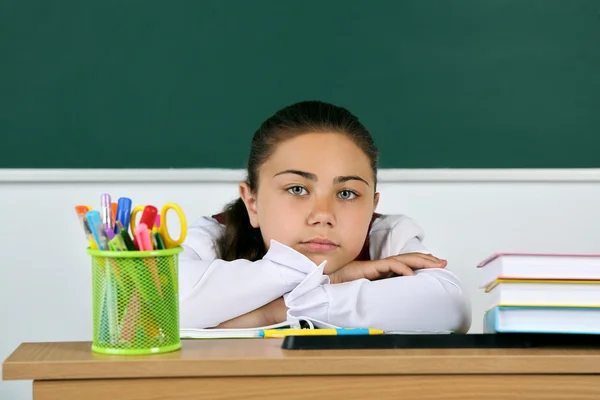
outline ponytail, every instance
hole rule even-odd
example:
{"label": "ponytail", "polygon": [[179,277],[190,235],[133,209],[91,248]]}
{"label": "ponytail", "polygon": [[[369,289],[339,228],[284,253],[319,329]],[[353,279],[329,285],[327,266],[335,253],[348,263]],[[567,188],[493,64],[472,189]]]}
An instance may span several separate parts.
{"label": "ponytail", "polygon": [[256,261],[262,258],[265,254],[265,247],[260,229],[252,227],[245,205],[241,198],[239,198],[225,207],[223,218],[223,222],[225,226],[225,233],[217,240],[217,247],[219,252],[220,258],[226,261],[231,261],[239,259],[244,259],[252,261]]}

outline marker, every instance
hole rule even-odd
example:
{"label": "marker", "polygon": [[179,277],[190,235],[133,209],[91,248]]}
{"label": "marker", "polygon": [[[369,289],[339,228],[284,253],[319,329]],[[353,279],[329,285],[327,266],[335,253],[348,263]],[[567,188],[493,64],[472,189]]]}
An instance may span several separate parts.
{"label": "marker", "polygon": [[146,224],[142,222],[136,227],[135,232],[135,238],[140,251],[153,251],[152,242],[148,228]]}
{"label": "marker", "polygon": [[143,224],[142,223],[146,225],[148,230],[152,230],[155,224],[158,212],[157,208],[151,205],[147,205],[144,209],[142,216],[140,220],[140,224]]}
{"label": "marker", "polygon": [[126,245],[124,243],[121,235],[115,235],[114,231],[110,228],[105,226],[104,230],[108,240],[107,245],[108,243],[109,250],[114,251],[127,251]]}
{"label": "marker", "polygon": [[155,223],[154,226],[151,231],[153,235],[156,233],[158,233],[160,225],[160,214],[157,214],[155,219]]}
{"label": "marker", "polygon": [[114,227],[117,213],[117,203],[113,202],[111,204],[111,217],[112,227]]}
{"label": "marker", "polygon": [[136,217],[139,212],[142,211],[142,216],[139,223],[145,223],[150,230],[153,228],[158,211],[156,207],[150,205],[146,206],[141,206],[137,205],[139,206],[135,206],[131,212],[130,223],[130,229],[134,235],[137,226],[136,221]]}
{"label": "marker", "polygon": [[88,211],[88,206],[78,205],[80,206],[75,206],[75,208],[78,218],[86,236],[86,239],[88,242],[89,247],[93,250],[98,250],[98,247],[96,243],[92,232],[90,228],[87,220],[86,215]]}
{"label": "marker", "polygon": [[108,241],[112,240],[115,236],[114,231],[109,227],[104,227],[104,231],[106,236],[107,236]]}
{"label": "marker", "polygon": [[163,240],[161,236],[158,232],[154,233],[153,234],[154,241],[156,244],[155,248],[159,250],[161,250],[165,249],[165,245]]}
{"label": "marker", "polygon": [[[150,231],[148,230],[148,226],[144,223],[140,223],[135,230],[135,237],[140,250],[141,251],[153,251],[152,242],[150,236]],[[145,260],[152,278],[160,296],[162,297],[162,291],[160,279],[158,271],[158,267],[154,258],[149,258]]]}
{"label": "marker", "polygon": [[108,194],[103,194],[101,197],[101,220],[102,224],[106,227],[113,227],[112,222],[112,215],[111,196]]}
{"label": "marker", "polygon": [[134,244],[139,247],[139,243],[137,241],[137,236],[135,232],[137,231],[137,227],[135,219],[138,212],[143,209],[142,215],[140,220],[140,224],[146,225],[148,230],[151,231],[155,223],[156,216],[158,212],[157,208],[148,204],[147,206],[136,206],[132,212],[131,217],[131,228],[134,238]]}
{"label": "marker", "polygon": [[[125,244],[121,235],[116,235],[110,240],[108,242],[109,249],[112,251],[127,251],[127,248]],[[108,231],[112,232],[112,229]]]}
{"label": "marker", "polygon": [[89,227],[98,246],[99,250],[108,250],[107,238],[103,228],[102,220],[98,211],[89,211],[86,215]]}
{"label": "marker", "polygon": [[[129,228],[131,210],[132,200],[126,197],[121,197],[118,201],[116,218],[115,225],[115,233],[119,233],[123,229],[128,230]],[[117,231],[117,221],[120,221],[121,225],[119,228],[119,231]]]}
{"label": "marker", "polygon": [[119,235],[120,235],[122,239],[124,244],[128,251],[134,251],[138,250],[134,243],[133,242],[127,230],[123,228],[121,222],[117,220],[116,223],[117,226],[119,231]]}
{"label": "marker", "polygon": [[362,328],[349,328],[331,329],[325,328],[327,329],[271,329],[263,330],[259,332],[260,337],[269,338],[279,338],[292,335],[297,336],[322,336],[345,335],[381,335],[385,333],[383,330]]}

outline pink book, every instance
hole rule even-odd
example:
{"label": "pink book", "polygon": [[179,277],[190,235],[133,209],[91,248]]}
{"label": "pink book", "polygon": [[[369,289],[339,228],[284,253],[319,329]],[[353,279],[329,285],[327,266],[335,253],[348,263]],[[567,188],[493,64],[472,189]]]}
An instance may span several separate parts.
{"label": "pink book", "polygon": [[594,253],[538,253],[516,252],[498,252],[480,262],[477,266],[482,272],[481,288],[498,279],[531,279],[554,280],[600,280],[600,254]]}

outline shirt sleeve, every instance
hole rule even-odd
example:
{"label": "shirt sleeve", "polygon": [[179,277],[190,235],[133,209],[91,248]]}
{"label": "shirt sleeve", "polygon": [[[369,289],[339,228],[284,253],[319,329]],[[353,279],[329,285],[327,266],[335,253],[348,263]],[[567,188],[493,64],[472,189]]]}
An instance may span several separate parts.
{"label": "shirt sleeve", "polygon": [[[376,328],[386,330],[430,331],[451,331],[459,333],[467,332],[471,324],[471,306],[469,298],[455,275],[447,269],[436,269],[416,270],[414,276],[403,276],[374,281],[364,279],[338,284],[329,284],[329,278],[323,274],[323,265],[313,271],[293,290],[284,296],[289,316],[297,318],[309,318],[319,326]],[[383,258],[394,255],[415,252],[430,253],[421,243],[423,236],[422,229],[410,218],[402,216],[387,217],[374,224],[370,234],[370,251],[372,257]]]}
{"label": "shirt sleeve", "polygon": [[205,218],[190,228],[179,259],[179,279],[180,323],[183,328],[206,328],[213,327],[223,322],[254,310],[278,298],[294,289],[310,273],[318,269],[317,265],[301,254],[292,249],[272,240],[269,250],[263,259],[253,262],[246,260],[225,261],[217,258],[216,240],[222,233],[222,227],[213,219]]}

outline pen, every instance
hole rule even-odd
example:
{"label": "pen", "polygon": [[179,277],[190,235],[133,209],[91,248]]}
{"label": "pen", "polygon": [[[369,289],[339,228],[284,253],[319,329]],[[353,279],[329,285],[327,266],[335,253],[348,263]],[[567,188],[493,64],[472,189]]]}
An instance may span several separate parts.
{"label": "pen", "polygon": [[87,220],[91,231],[96,242],[100,250],[108,250],[107,238],[105,233],[103,229],[103,225],[101,219],[99,211],[89,211],[86,215]]}
{"label": "pen", "polygon": [[88,242],[89,247],[93,250],[99,249],[96,243],[92,232],[87,221],[86,216],[88,210],[87,206],[75,206],[75,209],[85,234]]}
{"label": "pen", "polygon": [[150,205],[142,206],[138,205],[132,209],[130,219],[130,227],[133,234],[135,234],[136,226],[136,217],[138,212],[142,211],[142,216],[140,219],[140,223],[145,223],[150,231],[153,228],[158,211],[156,207]]}
{"label": "pen", "polygon": [[[128,230],[129,228],[131,209],[132,202],[130,198],[125,197],[121,197],[118,201],[116,218],[115,225],[115,233],[119,233],[123,229]],[[117,220],[122,224],[118,228]]]}
{"label": "pen", "polygon": [[[152,242],[150,236],[150,232],[147,225],[144,223],[140,223],[135,229],[135,237],[140,251],[153,251]],[[147,258],[147,265],[157,289],[159,294],[162,299],[162,292],[160,279],[158,270],[158,266],[153,258]]]}
{"label": "pen", "polygon": [[108,246],[111,251],[127,251],[127,248],[123,240],[121,235],[115,235],[115,234],[111,228],[107,227],[105,227],[105,233],[108,239]]}
{"label": "pen", "polygon": [[331,329],[327,328],[325,329],[271,329],[263,330],[259,332],[260,337],[269,338],[279,338],[292,335],[299,336],[322,336],[345,335],[381,335],[385,333],[383,330],[366,328],[347,328]]}
{"label": "pen", "polygon": [[140,220],[140,224],[143,224],[142,223],[146,225],[148,230],[152,230],[155,224],[158,211],[156,207],[149,205],[147,205],[144,209],[142,216]]}
{"label": "pen", "polygon": [[163,240],[162,239],[162,238],[158,232],[154,233],[153,234],[154,241],[156,244],[156,249],[161,250],[165,249],[165,245]]}
{"label": "pen", "polygon": [[124,244],[129,251],[134,251],[138,250],[131,238],[127,230],[121,230],[120,234],[119,234],[122,238]]}
{"label": "pen", "polygon": [[147,206],[137,206],[132,210],[131,215],[130,222],[130,226],[133,236],[133,241],[135,245],[139,247],[139,245],[137,241],[137,237],[136,233],[137,229],[136,220],[136,216],[138,212],[143,210],[142,215],[140,219],[140,224],[145,224],[148,230],[151,231],[155,223],[156,216],[158,212],[157,208],[148,204]]}
{"label": "pen", "polygon": [[136,227],[135,232],[135,238],[141,252],[142,251],[152,251],[153,249],[152,242],[148,228],[146,224],[142,222]]}
{"label": "pen", "polygon": [[103,194],[101,197],[101,220],[102,224],[106,227],[112,227],[112,215],[111,196],[108,194]]}
{"label": "pen", "polygon": [[111,221],[112,225],[110,226],[114,227],[117,213],[118,206],[116,202],[112,202],[111,205]]}

